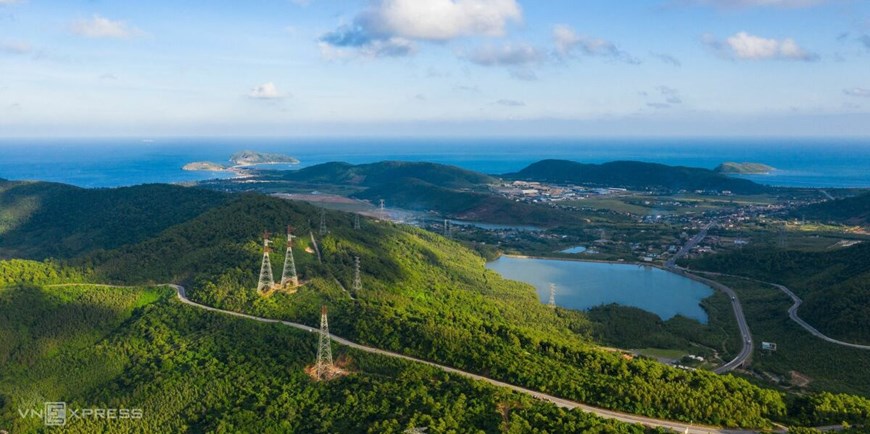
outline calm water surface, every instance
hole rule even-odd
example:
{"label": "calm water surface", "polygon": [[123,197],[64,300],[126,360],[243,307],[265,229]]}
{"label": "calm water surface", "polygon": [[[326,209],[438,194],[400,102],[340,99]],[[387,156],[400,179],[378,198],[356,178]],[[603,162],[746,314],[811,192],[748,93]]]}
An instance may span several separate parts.
{"label": "calm water surface", "polygon": [[666,320],[679,314],[706,324],[708,315],[699,305],[701,300],[713,294],[712,288],[687,278],[657,268],[628,264],[617,264],[526,258],[502,257],[486,265],[490,269],[496,271],[506,278],[528,283],[536,287],[541,301],[545,303],[549,300],[549,283],[555,283],[557,287],[556,304],[562,307],[580,310],[613,303],[640,308],[653,313]]}

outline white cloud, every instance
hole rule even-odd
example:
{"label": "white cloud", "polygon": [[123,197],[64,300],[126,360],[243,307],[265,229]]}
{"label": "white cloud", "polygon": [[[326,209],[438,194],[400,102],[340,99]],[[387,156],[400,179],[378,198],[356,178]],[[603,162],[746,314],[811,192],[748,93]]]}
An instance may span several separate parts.
{"label": "white cloud", "polygon": [[258,99],[271,100],[284,98],[279,92],[276,86],[273,82],[269,82],[255,87],[250,91],[248,95],[251,98]]}
{"label": "white cloud", "polygon": [[722,41],[710,35],[705,35],[703,41],[706,45],[721,55],[732,58],[746,60],[768,60],[773,59],[807,61],[817,61],[819,56],[802,48],[792,38],[779,39],[765,38],[752,35],[745,32],[740,32]]}
{"label": "white cloud", "polygon": [[16,4],[21,2],[21,0],[0,0],[0,6]]}
{"label": "white cloud", "polygon": [[538,48],[527,44],[512,44],[508,43],[500,46],[494,46],[490,45],[479,47],[470,53],[461,56],[474,63],[483,66],[518,66],[527,65],[540,62],[546,59],[546,54]]}
{"label": "white cloud", "polygon": [[497,101],[496,100],[495,104],[507,107],[523,107],[526,105],[525,102],[516,100],[506,99],[501,99]]}
{"label": "white cloud", "polygon": [[515,0],[375,0],[370,7],[358,14],[350,25],[344,25],[321,36],[319,43],[322,55],[328,58],[341,58],[352,57],[355,52],[366,57],[398,57],[417,53],[415,41],[427,41],[442,42],[461,37],[480,36],[503,36],[509,24],[522,21],[522,10]]}
{"label": "white cloud", "polygon": [[0,53],[15,54],[21,55],[31,53],[33,49],[30,44],[25,42],[19,41],[0,41]]}
{"label": "white cloud", "polygon": [[420,40],[443,41],[465,36],[503,36],[509,23],[522,21],[522,10],[515,0],[382,0],[360,16],[359,22],[371,32]]}
{"label": "white cloud", "polygon": [[128,25],[124,22],[109,19],[95,14],[92,18],[76,21],[71,25],[70,30],[77,35],[92,38],[117,38],[121,39],[141,35],[141,31]]}
{"label": "white cloud", "polygon": [[843,90],[844,94],[850,96],[859,97],[870,98],[870,89],[866,89],[858,87],[847,89]]}
{"label": "white cloud", "polygon": [[830,2],[830,0],[684,0],[678,3],[694,5],[712,6],[722,8],[739,8],[762,7],[799,8],[810,7],[819,5]]}
{"label": "white cloud", "polygon": [[333,35],[338,35],[335,32],[329,35],[324,36],[318,44],[321,52],[321,56],[327,60],[346,59],[356,57],[376,58],[379,57],[401,57],[414,54],[417,50],[416,46],[413,41],[402,38],[394,37],[386,39],[370,39],[356,43],[339,43],[335,40],[331,40]]}
{"label": "white cloud", "polygon": [[557,54],[563,57],[569,57],[577,53],[587,56],[597,56],[606,57],[634,64],[641,63],[638,59],[621,50],[612,42],[602,38],[591,37],[578,34],[572,27],[565,25],[556,25],[553,29],[553,37],[555,44]]}

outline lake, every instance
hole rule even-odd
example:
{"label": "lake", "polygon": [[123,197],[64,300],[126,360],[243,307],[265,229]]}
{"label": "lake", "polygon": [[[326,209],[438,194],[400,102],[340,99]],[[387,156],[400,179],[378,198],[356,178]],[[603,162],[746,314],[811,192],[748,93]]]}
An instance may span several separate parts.
{"label": "lake", "polygon": [[508,279],[529,283],[537,288],[540,300],[545,303],[549,300],[549,283],[556,283],[556,304],[562,307],[578,310],[587,310],[593,307],[614,303],[626,306],[633,306],[653,313],[666,320],[679,314],[707,324],[707,315],[700,305],[700,301],[713,294],[713,289],[701,283],[657,268],[630,264],[621,264],[511,257],[504,256],[487,264],[487,268],[497,272]]}

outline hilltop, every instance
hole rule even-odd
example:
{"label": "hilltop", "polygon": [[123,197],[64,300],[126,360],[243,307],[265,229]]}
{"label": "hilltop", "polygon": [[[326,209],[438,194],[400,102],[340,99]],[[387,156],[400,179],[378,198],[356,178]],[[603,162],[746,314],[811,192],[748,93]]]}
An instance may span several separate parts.
{"label": "hilltop", "polygon": [[726,162],[721,164],[714,169],[714,172],[722,174],[766,174],[772,172],[776,168],[760,163],[753,163],[745,162],[741,163],[733,162]]}
{"label": "hilltop", "polygon": [[637,190],[660,190],[677,191],[681,190],[730,191],[736,194],[756,194],[767,192],[769,188],[748,180],[732,178],[707,169],[665,165],[661,164],[630,161],[619,161],[600,164],[587,164],[564,160],[545,160],[532,164],[519,172],[502,175],[507,179],[609,187],[619,187]]}
{"label": "hilltop", "polygon": [[318,183],[345,184],[371,187],[398,183],[405,179],[415,179],[442,187],[455,189],[466,188],[479,188],[496,181],[492,177],[476,172],[452,166],[435,163],[417,162],[386,161],[376,163],[356,165],[338,162],[326,163],[294,171],[283,172],[277,177],[288,180]]}
{"label": "hilltop", "polygon": [[248,165],[285,163],[288,164],[297,164],[300,162],[295,158],[287,155],[276,153],[267,153],[248,150],[244,150],[233,154],[230,158],[230,161],[236,165],[243,166]]}
{"label": "hilltop", "polygon": [[100,249],[113,249],[123,245],[142,241],[174,225],[184,222],[229,199],[229,195],[202,189],[159,184],[109,189],[86,189],[58,183],[0,181],[0,259],[13,257],[38,259],[71,257]]}

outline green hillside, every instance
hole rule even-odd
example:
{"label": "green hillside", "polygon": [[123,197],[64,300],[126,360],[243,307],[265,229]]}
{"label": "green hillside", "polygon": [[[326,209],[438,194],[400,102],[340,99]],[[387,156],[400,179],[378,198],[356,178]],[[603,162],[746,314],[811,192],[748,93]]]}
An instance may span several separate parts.
{"label": "green hillside", "polygon": [[46,287],[20,286],[0,289],[0,348],[0,426],[14,432],[34,432],[44,430],[41,419],[19,417],[18,409],[40,409],[45,401],[65,401],[70,408],[95,407],[141,409],[141,419],[69,419],[63,431],[74,433],[99,432],[292,432],[323,433],[346,432],[399,433],[413,426],[427,427],[433,432],[529,432],[536,429],[552,432],[605,431],[619,433],[644,433],[642,427],[602,420],[579,411],[568,412],[532,399],[422,366],[336,347],[335,355],[349,361],[352,375],[327,383],[313,383],[302,370],[315,359],[315,339],[308,333],[205,312],[177,303],[167,288]]}
{"label": "green hillside", "polygon": [[692,268],[735,274],[786,285],[804,300],[799,312],[800,316],[822,332],[834,338],[859,343],[870,344],[870,244],[862,243],[852,247],[821,252],[787,251],[772,249],[744,249],[728,254],[710,256],[691,262]]}
{"label": "green hillside", "polygon": [[98,249],[110,249],[144,240],[169,227],[188,220],[210,208],[226,201],[229,196],[207,190],[159,184],[112,189],[84,189],[62,184],[39,182],[0,182],[0,258],[68,258]]}
{"label": "green hillside", "polygon": [[834,200],[811,205],[797,209],[791,215],[796,218],[804,218],[827,223],[831,222],[850,225],[858,225],[863,226],[870,225],[870,191],[866,193],[849,198]]}
{"label": "green hillside", "polygon": [[335,184],[348,184],[364,186],[379,186],[387,184],[394,184],[404,179],[415,179],[442,187],[454,189],[481,187],[494,181],[494,179],[486,175],[452,166],[425,162],[409,162],[388,161],[369,164],[353,165],[346,163],[326,163],[294,171],[275,172],[271,177],[279,177],[286,180]]}
{"label": "green hillside", "polygon": [[[736,377],[678,370],[645,360],[626,361],[621,355],[598,350],[585,337],[591,326],[581,313],[561,310],[554,312],[541,304],[530,286],[506,281],[484,268],[484,260],[457,244],[433,234],[410,227],[366,221],[361,231],[353,231],[349,215],[326,213],[330,234],[318,241],[325,261],[318,263],[315,256],[302,252],[311,241],[302,237],[297,252],[300,273],[306,283],[297,294],[260,298],[254,291],[259,264],[258,240],[261,230],[292,224],[305,236],[310,221],[317,221],[319,210],[306,205],[251,194],[169,230],[154,239],[122,249],[96,271],[109,279],[180,278],[191,282],[190,295],[206,304],[316,325],[320,304],[331,305],[330,323],[335,333],[362,343],[417,356],[584,402],[653,416],[729,425],[758,426],[786,417],[786,403],[778,392],[760,389]],[[353,301],[335,280],[350,288],[353,256],[362,257],[364,290]],[[277,270],[282,260],[283,243],[277,242],[272,260]]]}
{"label": "green hillside", "polygon": [[[321,208],[260,195],[232,195],[229,200],[143,241],[93,253],[71,260],[66,266],[48,263],[73,279],[139,285],[172,281],[186,283],[192,298],[225,309],[317,325],[320,305],[330,305],[330,324],[335,334],[369,345],[424,358],[571,399],[649,416],[730,426],[766,427],[773,421],[797,421],[812,424],[864,421],[866,414],[857,409],[842,415],[819,411],[817,416],[797,418],[806,409],[777,391],[760,388],[734,376],[719,376],[705,371],[684,371],[643,359],[628,360],[620,354],[598,349],[588,338],[594,328],[582,313],[543,306],[531,286],[504,280],[484,267],[484,259],[455,242],[416,228],[364,219],[361,230],[352,230],[353,216],[330,211],[325,214],[329,234],[315,237],[323,260],[319,261],[309,234],[319,221]],[[173,384],[189,381],[194,384],[193,403],[207,384],[184,377],[185,372],[218,365],[182,350],[194,344],[174,334],[177,327],[195,331],[197,344],[203,331],[218,333],[206,314],[197,312],[174,316],[123,321],[140,327],[131,334],[117,333],[120,345],[130,341],[139,347],[125,349],[142,368],[129,368],[135,377],[93,389],[109,400],[118,391],[137,390],[130,402],[156,398],[161,391],[174,391]],[[295,258],[304,284],[293,296],[279,293],[265,299],[254,291],[261,255],[261,235],[264,229],[279,233],[289,224],[296,228]],[[257,386],[239,391],[215,393],[212,401],[183,410],[187,418],[201,418],[211,408],[225,409],[226,418],[256,414],[264,406],[240,403],[255,401]],[[235,354],[239,348],[258,347],[257,339],[265,339],[263,347],[273,351],[284,346],[246,326],[230,326],[241,331],[222,342],[220,360],[240,360],[240,372],[257,373],[259,365]],[[363,289],[352,299],[345,289],[351,287],[353,257],[361,257]],[[272,258],[275,274],[279,276],[285,244],[282,236],[276,236]],[[206,370],[225,385],[248,384],[233,374]],[[201,430],[232,429],[248,419],[232,419],[230,425],[208,424]],[[870,403],[839,395],[833,399],[870,410]],[[297,399],[300,388],[279,389],[282,399]],[[283,357],[274,364],[285,372],[296,363]],[[54,281],[50,271],[44,271],[31,282]],[[293,350],[294,355],[310,361],[311,354]],[[382,405],[378,418],[392,411],[387,403]],[[167,202],[188,191],[169,192]],[[206,335],[205,342],[217,340]]]}
{"label": "green hillside", "polygon": [[729,190],[736,194],[757,194],[765,192],[769,188],[747,180],[728,177],[707,169],[695,168],[629,161],[620,161],[601,164],[587,164],[563,160],[544,160],[533,164],[516,173],[503,175],[505,178],[530,181],[548,182],[610,187],[620,187],[637,190],[660,189],[671,191],[688,190],[709,190],[716,191]]}

